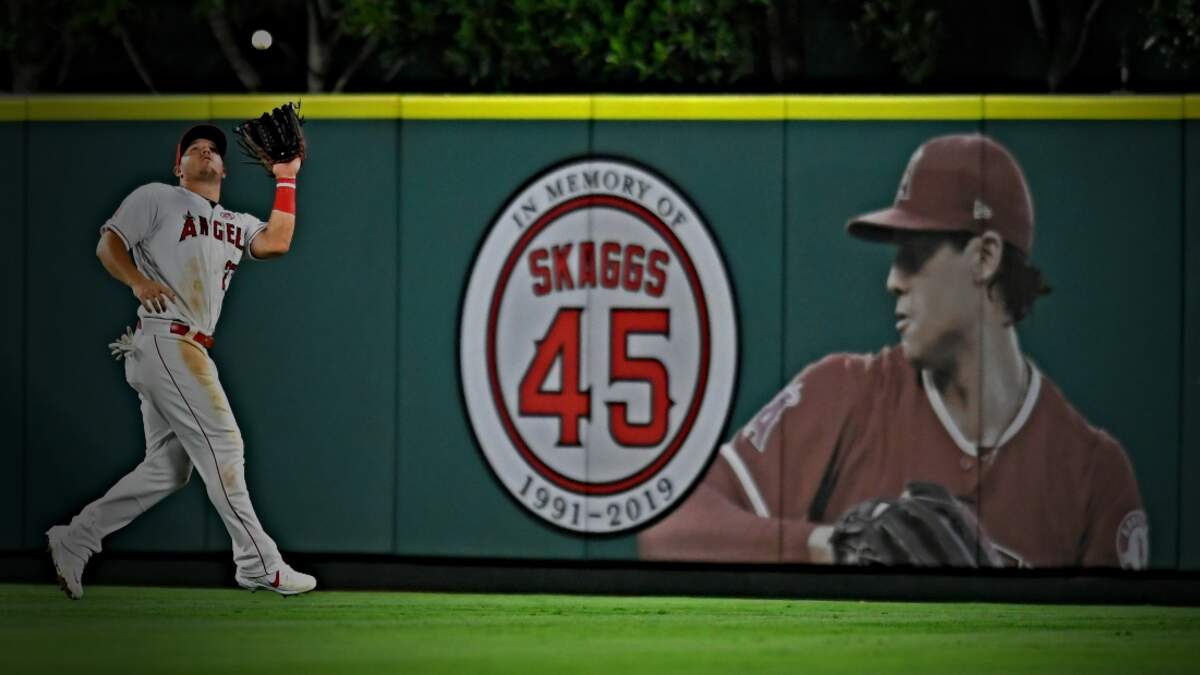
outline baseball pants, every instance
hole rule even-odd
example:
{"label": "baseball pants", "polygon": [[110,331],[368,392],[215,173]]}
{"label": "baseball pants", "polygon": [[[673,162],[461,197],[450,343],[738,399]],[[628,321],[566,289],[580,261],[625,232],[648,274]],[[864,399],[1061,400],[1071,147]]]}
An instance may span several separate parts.
{"label": "baseball pants", "polygon": [[125,358],[126,381],[139,393],[146,443],[145,459],[104,495],[84,508],[70,523],[69,541],[92,553],[100,552],[103,538],[120,529],[168,495],[185,486],[194,468],[199,473],[210,499],[231,537],[235,564],[244,576],[260,576],[276,571],[282,560],[276,544],[264,531],[250,501],[244,475],[244,442],[208,351],[187,336],[171,335],[168,321],[145,320],[133,337],[134,350]]}

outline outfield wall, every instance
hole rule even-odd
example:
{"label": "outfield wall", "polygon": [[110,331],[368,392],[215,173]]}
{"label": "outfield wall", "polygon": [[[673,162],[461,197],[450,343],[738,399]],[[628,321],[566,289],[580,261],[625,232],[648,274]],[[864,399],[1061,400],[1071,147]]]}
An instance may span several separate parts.
{"label": "outfield wall", "polygon": [[[260,517],[285,551],[497,558],[624,560],[638,557],[635,529],[597,537],[551,526],[508,493],[488,467],[467,413],[460,379],[459,328],[467,281],[485,237],[511,197],[546,169],[573,158],[601,156],[628,160],[664,179],[696,207],[722,259],[736,305],[736,375],[721,441],[735,433],[802,367],[834,351],[874,351],[895,341],[891,299],[883,289],[892,252],[848,238],[842,226],[850,216],[889,204],[911,153],[923,140],[942,133],[982,131],[1010,147],[1028,176],[1038,219],[1033,257],[1055,288],[1019,329],[1024,350],[1084,416],[1119,440],[1132,463],[1150,522],[1152,568],[1200,569],[1200,381],[1199,238],[1200,97],[540,97],[316,96],[303,99],[312,153],[300,177],[298,230],[292,252],[280,261],[244,264],[225,308],[214,354],[247,443],[247,476]],[[0,455],[0,550],[21,551],[40,547],[42,530],[67,518],[139,461],[143,446],[135,398],[104,346],[135,318],[130,293],[106,275],[93,255],[98,228],[130,189],[150,181],[169,181],[174,142],[187,121],[210,119],[226,128],[287,97],[0,99],[0,137],[10,159],[0,167],[0,196],[10,208],[0,297],[10,330],[0,331],[0,423],[13,430]],[[124,551],[219,551],[229,542],[199,485],[191,485],[106,543]],[[223,203],[266,215],[272,189],[260,171],[231,162]]]}

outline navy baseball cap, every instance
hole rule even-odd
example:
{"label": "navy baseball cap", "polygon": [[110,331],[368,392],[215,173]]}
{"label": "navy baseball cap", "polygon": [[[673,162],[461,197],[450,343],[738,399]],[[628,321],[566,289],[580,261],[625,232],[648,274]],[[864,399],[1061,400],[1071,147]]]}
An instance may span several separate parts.
{"label": "navy baseball cap", "polygon": [[181,137],[177,146],[175,158],[175,165],[179,164],[182,155],[194,140],[203,139],[211,140],[216,146],[217,152],[223,159],[227,150],[227,140],[224,132],[214,125],[205,123],[201,123],[188,128]]}

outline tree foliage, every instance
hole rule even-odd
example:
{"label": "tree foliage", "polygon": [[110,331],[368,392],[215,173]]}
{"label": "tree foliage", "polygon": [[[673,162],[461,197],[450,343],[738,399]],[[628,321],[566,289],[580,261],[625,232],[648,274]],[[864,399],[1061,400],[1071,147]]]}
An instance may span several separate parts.
{"label": "tree foliage", "polygon": [[1158,54],[1168,68],[1176,69],[1188,73],[1195,72],[1197,66],[1200,62],[1200,0],[1152,0],[1146,9],[1147,27],[1147,37],[1143,44],[1144,49]]}
{"label": "tree foliage", "polygon": [[[156,90],[339,91],[347,90],[522,91],[819,91],[890,90],[975,91],[992,83],[1031,90],[1193,89],[1200,56],[1200,0],[983,0],[977,4],[949,0],[5,0],[0,17],[0,49],[9,70],[0,83],[15,92]],[[270,29],[276,45],[264,53],[251,48],[248,37],[256,29]],[[978,24],[977,16],[1001,17],[1000,31]]]}
{"label": "tree foliage", "polygon": [[68,32],[93,38],[104,36],[116,38],[122,46],[130,63],[146,87],[152,92],[157,92],[152,75],[128,26],[132,16],[147,9],[147,3],[143,2],[138,6],[137,0],[79,0],[73,4],[72,14],[67,27]]}
{"label": "tree foliage", "polygon": [[71,21],[74,5],[70,0],[7,0],[4,13],[0,17],[0,47],[6,55],[10,66],[13,91],[20,93],[37,90],[45,72],[54,65],[58,64],[59,82],[65,75],[65,69],[70,59],[70,51],[72,44]]}
{"label": "tree foliage", "polygon": [[1104,5],[1104,0],[1028,0],[1031,18],[1035,32],[1041,42],[1046,59],[1046,83],[1049,91],[1054,92],[1059,90],[1063,82],[1076,68],[1082,56],[1097,15]]}
{"label": "tree foliage", "polygon": [[731,84],[755,68],[754,24],[768,0],[628,0],[621,2],[594,0],[448,0],[444,20],[455,27],[452,48],[446,52],[446,63],[455,73],[468,79],[472,84],[500,88],[573,79],[598,83],[695,83],[700,85]]}
{"label": "tree foliage", "polygon": [[928,0],[863,0],[860,4],[860,14],[851,24],[852,33],[860,45],[882,51],[898,69],[900,76],[909,84],[920,84],[929,78],[935,70],[939,48],[945,36],[945,28],[940,11]]}

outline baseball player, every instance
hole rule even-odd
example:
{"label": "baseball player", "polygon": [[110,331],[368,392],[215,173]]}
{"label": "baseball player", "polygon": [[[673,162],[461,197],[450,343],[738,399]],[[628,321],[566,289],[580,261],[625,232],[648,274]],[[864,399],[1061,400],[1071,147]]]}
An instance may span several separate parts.
{"label": "baseball player", "polygon": [[130,288],[139,302],[137,329],[110,345],[118,358],[124,358],[126,380],[139,396],[146,440],[145,459],[101,497],[87,506],[66,525],[53,527],[47,532],[49,552],[64,590],[72,600],[82,597],[81,577],[89,557],[100,551],[102,540],[187,483],[195,468],[232,540],[237,584],[250,590],[267,589],[288,596],[315,589],[315,578],[289,568],[255,514],[244,477],[244,443],[209,351],[224,299],[245,252],[256,260],[281,256],[290,249],[295,225],[295,187],[301,159],[271,166],[277,182],[273,209],[267,223],[251,215],[230,211],[219,203],[227,144],[225,134],[214,125],[200,124],[187,129],[177,144],[174,170],[179,185],[152,183],[136,188],[102,227],[96,253],[107,272]]}
{"label": "baseball player", "polygon": [[[841,523],[878,517],[881,498],[907,496],[917,485],[927,502],[943,491],[978,514],[965,519],[990,546],[967,546],[989,554],[970,563],[1033,567],[1145,567],[1149,544],[1147,520],[1130,462],[1115,438],[1092,426],[1021,350],[1015,326],[1048,289],[1029,260],[1034,238],[1033,206],[1024,175],[1009,151],[982,134],[939,136],[921,145],[911,157],[892,207],[853,218],[846,227],[852,236],[897,248],[885,285],[894,298],[899,344],[869,355],[833,354],[807,367],[722,448],[703,482],[677,511],[639,537],[643,558],[736,561],[853,562],[856,556],[836,555]],[[918,559],[900,557],[892,562],[919,565]],[[919,504],[908,515],[927,513]]]}

